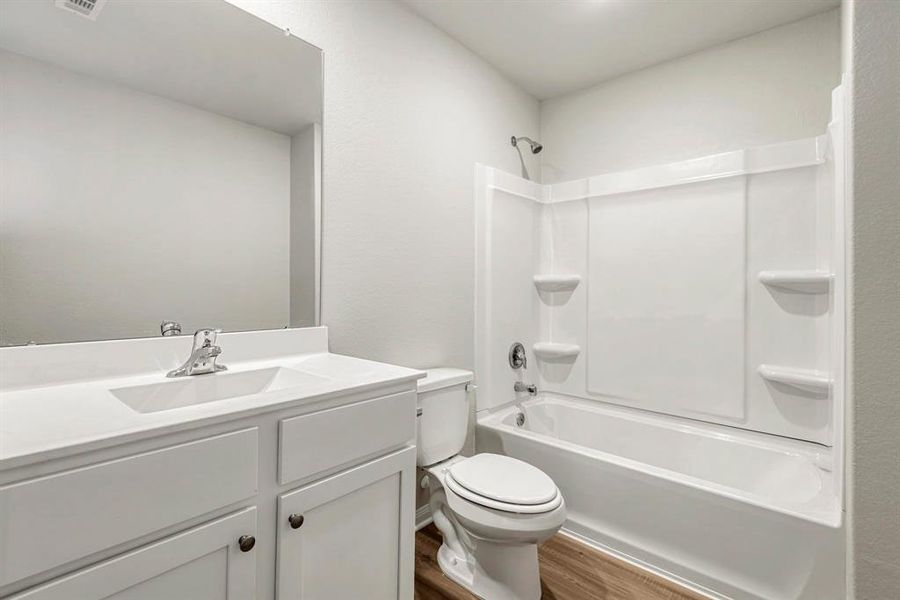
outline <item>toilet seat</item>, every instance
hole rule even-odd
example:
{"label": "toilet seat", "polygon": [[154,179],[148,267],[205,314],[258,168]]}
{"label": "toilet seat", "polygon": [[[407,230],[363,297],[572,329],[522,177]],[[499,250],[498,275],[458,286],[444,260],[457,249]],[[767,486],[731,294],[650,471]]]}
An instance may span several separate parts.
{"label": "toilet seat", "polygon": [[461,498],[488,508],[508,513],[531,514],[543,513],[553,511],[562,504],[562,496],[552,479],[534,466],[510,457],[495,454],[483,453],[454,463],[447,471],[445,477],[445,484],[452,492]]}

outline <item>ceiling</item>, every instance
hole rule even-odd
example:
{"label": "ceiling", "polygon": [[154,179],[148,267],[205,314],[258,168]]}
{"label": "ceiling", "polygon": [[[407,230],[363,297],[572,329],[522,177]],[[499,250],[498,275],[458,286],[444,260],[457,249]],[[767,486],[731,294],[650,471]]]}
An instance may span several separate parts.
{"label": "ceiling", "polygon": [[546,99],[582,89],[610,78],[831,9],[839,5],[838,0],[400,0],[407,6],[493,65],[513,81],[539,99]]}

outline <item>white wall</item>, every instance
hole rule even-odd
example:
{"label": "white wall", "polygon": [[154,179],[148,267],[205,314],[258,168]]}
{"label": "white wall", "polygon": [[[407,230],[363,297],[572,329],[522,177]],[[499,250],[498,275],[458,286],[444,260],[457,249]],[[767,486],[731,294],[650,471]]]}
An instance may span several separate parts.
{"label": "white wall", "polygon": [[542,102],[541,108],[542,182],[551,183],[755,146],[824,134],[830,114],[830,90],[840,83],[840,38],[838,10],[834,10],[604,82],[587,90]]}
{"label": "white wall", "polygon": [[900,39],[900,3],[857,0],[847,7],[852,14],[850,33],[853,100],[852,162],[853,166],[853,210],[852,214],[853,262],[851,350],[853,400],[851,453],[852,476],[851,503],[852,551],[854,582],[852,590],[857,600],[886,600],[896,598],[900,585],[900,512],[897,501],[900,490],[900,168]]}
{"label": "white wall", "polygon": [[3,343],[43,342],[159,335],[160,320],[178,319],[187,331],[203,326],[219,326],[231,330],[281,327],[288,323],[288,241],[290,142],[289,137],[172,101],[80,75],[3,50],[0,56],[2,142],[0,146],[0,227],[0,327]]}
{"label": "white wall", "polygon": [[322,48],[325,54],[325,114],[323,130],[323,322],[330,327],[331,350],[418,367],[438,365],[472,367],[474,310],[473,167],[477,161],[518,173],[518,156],[509,143],[510,135],[538,135],[538,103],[457,42],[394,2],[293,2],[234,0],[234,3]]}

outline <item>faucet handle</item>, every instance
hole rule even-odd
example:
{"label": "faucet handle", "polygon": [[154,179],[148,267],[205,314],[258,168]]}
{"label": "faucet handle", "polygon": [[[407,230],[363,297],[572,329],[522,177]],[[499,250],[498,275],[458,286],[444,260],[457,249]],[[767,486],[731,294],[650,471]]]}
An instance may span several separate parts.
{"label": "faucet handle", "polygon": [[514,342],[510,348],[508,356],[510,367],[514,369],[523,368],[527,369],[527,357],[524,345],[520,342]]}
{"label": "faucet handle", "polygon": [[215,344],[218,334],[223,332],[220,328],[201,328],[196,331],[194,335],[194,347],[206,346],[210,346]]}

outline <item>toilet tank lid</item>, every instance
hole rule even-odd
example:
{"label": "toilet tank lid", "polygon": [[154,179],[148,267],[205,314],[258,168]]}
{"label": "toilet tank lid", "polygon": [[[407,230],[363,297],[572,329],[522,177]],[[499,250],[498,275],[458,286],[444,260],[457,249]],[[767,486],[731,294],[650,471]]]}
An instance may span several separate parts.
{"label": "toilet tank lid", "polygon": [[440,367],[440,368],[425,369],[426,377],[418,380],[417,387],[418,393],[426,392],[444,388],[456,385],[470,383],[473,379],[474,375],[471,371],[455,368]]}

